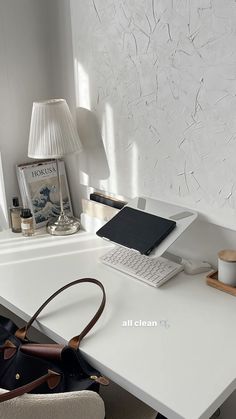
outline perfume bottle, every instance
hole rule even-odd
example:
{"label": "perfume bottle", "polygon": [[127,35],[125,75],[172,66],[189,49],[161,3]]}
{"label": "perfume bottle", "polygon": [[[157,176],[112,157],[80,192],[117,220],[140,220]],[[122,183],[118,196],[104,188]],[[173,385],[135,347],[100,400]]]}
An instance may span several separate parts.
{"label": "perfume bottle", "polygon": [[9,210],[10,212],[10,222],[11,230],[16,233],[20,233],[21,231],[21,215],[22,207],[19,206],[19,201],[18,197],[13,197],[12,200],[12,208],[11,206]]}
{"label": "perfume bottle", "polygon": [[30,209],[28,208],[23,208],[21,212],[21,228],[23,236],[28,237],[28,236],[32,236],[34,233],[34,223],[32,214]]}

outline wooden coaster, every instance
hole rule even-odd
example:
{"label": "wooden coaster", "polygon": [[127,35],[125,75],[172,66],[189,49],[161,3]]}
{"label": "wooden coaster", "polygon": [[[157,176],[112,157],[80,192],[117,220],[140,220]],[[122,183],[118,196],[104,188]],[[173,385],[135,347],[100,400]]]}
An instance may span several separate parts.
{"label": "wooden coaster", "polygon": [[206,281],[208,285],[218,289],[219,290],[230,294],[236,296],[236,287],[233,287],[229,285],[227,285],[223,283],[218,280],[218,271],[214,271],[210,273],[209,273],[206,278]]}

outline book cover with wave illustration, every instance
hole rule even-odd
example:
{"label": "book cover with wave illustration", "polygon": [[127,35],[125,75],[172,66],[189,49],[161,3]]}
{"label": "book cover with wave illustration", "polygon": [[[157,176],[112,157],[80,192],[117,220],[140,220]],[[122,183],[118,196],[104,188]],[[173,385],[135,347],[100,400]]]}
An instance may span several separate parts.
{"label": "book cover with wave illustration", "polygon": [[[17,165],[17,177],[22,200],[23,206],[31,209],[35,222],[35,227],[38,228],[43,227],[51,218],[56,217],[60,214],[60,204],[58,183],[56,161],[54,160],[44,160],[31,163]],[[59,162],[59,170],[61,178],[63,204],[63,208],[66,214],[71,216],[73,214],[69,190],[64,161],[60,159]]]}

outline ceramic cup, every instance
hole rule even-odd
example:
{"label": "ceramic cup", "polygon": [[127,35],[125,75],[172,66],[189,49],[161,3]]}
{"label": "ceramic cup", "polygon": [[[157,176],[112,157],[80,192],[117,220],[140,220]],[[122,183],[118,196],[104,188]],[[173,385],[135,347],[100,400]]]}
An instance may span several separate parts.
{"label": "ceramic cup", "polygon": [[236,250],[223,250],[218,253],[218,280],[223,283],[231,286],[236,287]]}

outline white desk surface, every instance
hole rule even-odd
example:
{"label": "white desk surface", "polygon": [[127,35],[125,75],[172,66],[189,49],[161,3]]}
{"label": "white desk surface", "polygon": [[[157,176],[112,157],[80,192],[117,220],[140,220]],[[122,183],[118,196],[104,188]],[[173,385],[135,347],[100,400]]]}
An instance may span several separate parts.
{"label": "white desk surface", "polygon": [[[95,277],[104,283],[107,295],[107,302],[105,310],[99,322],[81,344],[81,349],[91,362],[106,375],[155,409],[171,419],[207,419],[232,392],[236,387],[236,335],[235,331],[236,317],[236,298],[206,286],[204,275],[188,276],[182,273],[157,289],[122,274],[98,262],[98,257],[106,251],[110,245],[87,233],[81,232],[68,238],[45,235],[38,237],[27,238],[11,233],[0,233],[0,286],[1,292],[0,303],[27,320],[50,294],[66,283],[81,277]],[[41,317],[37,327],[59,342],[64,342],[80,332],[98,306],[101,297],[99,289],[92,285],[83,285],[72,288],[56,299]],[[149,327],[123,327],[123,321],[156,321],[157,326]]]}

